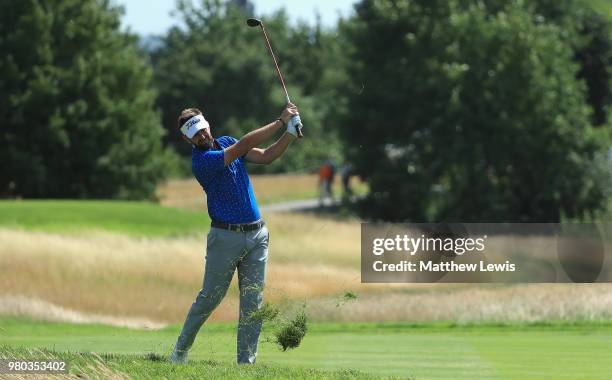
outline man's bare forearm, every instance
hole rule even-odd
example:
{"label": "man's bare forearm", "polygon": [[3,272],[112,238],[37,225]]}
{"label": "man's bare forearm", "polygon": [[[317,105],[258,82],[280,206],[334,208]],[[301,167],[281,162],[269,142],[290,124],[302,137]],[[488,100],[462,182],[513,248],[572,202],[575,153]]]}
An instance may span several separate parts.
{"label": "man's bare forearm", "polygon": [[225,156],[224,160],[226,165],[230,162],[239,157],[244,155],[253,148],[271,138],[280,128],[284,127],[284,125],[281,121],[277,120],[276,121],[267,125],[250,132],[245,135],[235,144],[225,150]]}
{"label": "man's bare forearm", "polygon": [[243,136],[237,144],[241,144],[244,140],[244,145],[249,147],[245,149],[244,153],[248,152],[251,149],[261,144],[269,139],[274,136],[275,133],[284,126],[283,123],[277,120],[269,124],[257,129],[250,132]]}
{"label": "man's bare forearm", "polygon": [[283,154],[287,150],[288,146],[292,143],[295,138],[292,134],[286,132],[273,144],[264,150],[264,155],[266,163],[271,163]]}

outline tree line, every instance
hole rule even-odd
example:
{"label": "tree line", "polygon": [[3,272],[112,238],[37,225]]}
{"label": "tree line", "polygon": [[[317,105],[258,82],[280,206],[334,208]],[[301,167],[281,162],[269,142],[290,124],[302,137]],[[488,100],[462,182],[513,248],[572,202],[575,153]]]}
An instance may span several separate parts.
{"label": "tree line", "polygon": [[[332,28],[291,22],[285,10],[263,17],[293,100],[300,106],[306,138],[293,145],[289,154],[269,167],[251,166],[251,172],[311,171],[328,158],[351,162],[355,172],[369,184],[370,192],[357,208],[366,218],[397,221],[558,221],[564,218],[586,219],[605,209],[611,184],[608,158],[611,55],[609,19],[591,9],[586,1],[566,0],[362,0],[355,4],[353,14]],[[244,25],[254,6],[247,1],[179,0],[175,8],[180,25],[172,28],[154,44],[145,45],[136,35],[121,29],[122,9],[109,0],[28,0],[0,3],[0,134],[1,142],[0,197],[153,199],[156,185],[168,176],[189,174],[189,146],[180,140],[175,122],[181,108],[201,107],[217,135],[229,134],[237,137],[272,120],[281,110],[284,99],[260,32]]]}

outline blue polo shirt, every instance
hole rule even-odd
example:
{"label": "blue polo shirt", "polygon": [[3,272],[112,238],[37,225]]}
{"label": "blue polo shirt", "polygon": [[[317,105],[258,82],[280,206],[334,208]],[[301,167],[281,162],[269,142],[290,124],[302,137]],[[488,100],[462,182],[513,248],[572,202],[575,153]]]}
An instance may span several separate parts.
{"label": "blue polo shirt", "polygon": [[228,136],[223,136],[216,139],[221,148],[213,147],[206,151],[193,147],[192,152],[192,172],[207,195],[208,212],[211,219],[215,221],[235,224],[253,222],[261,218],[251,184],[244,163],[244,156],[235,160],[228,165],[224,165],[224,149],[234,144],[239,140]]}

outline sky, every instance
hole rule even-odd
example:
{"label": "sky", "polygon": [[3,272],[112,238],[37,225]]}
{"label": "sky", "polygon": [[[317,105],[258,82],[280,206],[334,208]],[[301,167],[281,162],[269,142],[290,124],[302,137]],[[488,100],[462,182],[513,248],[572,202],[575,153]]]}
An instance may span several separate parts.
{"label": "sky", "polygon": [[[314,25],[316,18],[316,11],[320,12],[322,24],[329,27],[335,25],[339,15],[348,16],[352,11],[355,0],[300,0],[296,1],[270,0],[251,0],[255,5],[256,14],[268,14],[283,7],[287,10],[292,22],[303,20]],[[114,0],[115,4],[124,5],[125,13],[123,20],[124,27],[129,27],[131,31],[143,35],[162,35],[173,25],[177,23],[176,19],[170,16],[170,11],[174,9],[176,0]]]}

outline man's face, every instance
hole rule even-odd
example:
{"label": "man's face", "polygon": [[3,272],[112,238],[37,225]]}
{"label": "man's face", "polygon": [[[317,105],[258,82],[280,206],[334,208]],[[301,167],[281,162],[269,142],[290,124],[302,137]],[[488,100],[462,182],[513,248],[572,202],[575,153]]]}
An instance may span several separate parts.
{"label": "man's face", "polygon": [[205,128],[198,131],[191,139],[191,143],[197,147],[205,150],[211,148],[214,140],[210,132],[210,128]]}

